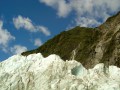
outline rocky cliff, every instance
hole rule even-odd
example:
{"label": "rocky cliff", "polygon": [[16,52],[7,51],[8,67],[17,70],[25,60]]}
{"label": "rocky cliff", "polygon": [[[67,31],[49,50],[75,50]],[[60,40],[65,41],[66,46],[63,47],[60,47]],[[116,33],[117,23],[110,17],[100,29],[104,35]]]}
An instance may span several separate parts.
{"label": "rocky cliff", "polygon": [[66,31],[63,32],[51,39],[46,42],[45,44],[38,48],[34,50],[28,51],[21,54],[25,56],[26,56],[30,54],[37,53],[42,53],[45,57],[51,54],[56,54],[60,56],[63,60],[67,60],[74,59],[81,63],[87,68],[91,68],[95,65],[99,63],[103,63],[107,65],[105,66],[111,65],[115,65],[119,67],[120,67],[120,12],[115,15],[107,19],[105,23],[104,23],[98,27],[94,28],[80,27],[78,26],[70,30]]}

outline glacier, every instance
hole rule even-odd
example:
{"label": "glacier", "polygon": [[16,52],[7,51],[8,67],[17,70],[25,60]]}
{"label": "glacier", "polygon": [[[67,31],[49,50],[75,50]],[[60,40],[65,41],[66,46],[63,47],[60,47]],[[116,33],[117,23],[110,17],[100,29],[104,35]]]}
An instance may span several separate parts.
{"label": "glacier", "polygon": [[4,61],[0,62],[0,90],[120,90],[120,68],[119,68],[115,66],[111,66],[107,67],[102,63],[97,64],[94,68],[90,69],[88,69],[84,68],[82,64],[74,60],[68,60],[64,61],[57,55],[53,54],[45,58],[39,53],[37,54],[32,54],[28,56],[16,55],[13,56]]}

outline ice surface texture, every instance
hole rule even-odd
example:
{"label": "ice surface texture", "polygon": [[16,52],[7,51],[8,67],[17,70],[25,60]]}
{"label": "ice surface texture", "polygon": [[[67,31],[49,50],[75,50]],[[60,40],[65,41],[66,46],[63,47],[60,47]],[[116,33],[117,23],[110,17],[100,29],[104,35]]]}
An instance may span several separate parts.
{"label": "ice surface texture", "polygon": [[120,90],[120,68],[119,68],[115,66],[108,66],[110,67],[103,66],[105,65],[101,63],[96,65],[93,69],[90,69],[88,70],[83,67],[82,64],[74,60],[66,61],[68,60],[64,61],[58,56],[56,55],[51,55],[45,58],[39,53],[37,54],[32,54],[26,57],[21,55],[16,55],[11,57],[4,61],[0,63],[0,90]]}

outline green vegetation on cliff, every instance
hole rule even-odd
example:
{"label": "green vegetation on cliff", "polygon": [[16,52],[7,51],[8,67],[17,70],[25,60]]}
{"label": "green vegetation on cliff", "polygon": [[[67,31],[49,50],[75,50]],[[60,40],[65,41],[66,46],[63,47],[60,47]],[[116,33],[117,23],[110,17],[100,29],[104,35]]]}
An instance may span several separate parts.
{"label": "green vegetation on cliff", "polygon": [[112,17],[108,18],[105,23],[96,28],[92,28],[80,27],[78,26],[70,30],[61,32],[60,34],[49,40],[44,44],[38,48],[37,49],[25,52],[22,53],[22,55],[26,56],[30,54],[37,53],[42,53],[44,57],[45,57],[51,54],[56,54],[60,56],[63,60],[69,60],[74,59],[82,63],[86,68],[90,68],[97,64],[101,62],[109,65],[110,64],[116,65],[116,66],[120,67],[120,12],[118,13]]}

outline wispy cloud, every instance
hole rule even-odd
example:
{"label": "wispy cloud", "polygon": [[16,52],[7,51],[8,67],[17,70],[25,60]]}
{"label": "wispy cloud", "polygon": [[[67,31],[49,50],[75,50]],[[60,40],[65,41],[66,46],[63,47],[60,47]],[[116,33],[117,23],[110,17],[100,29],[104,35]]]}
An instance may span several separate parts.
{"label": "wispy cloud", "polygon": [[0,48],[5,52],[7,52],[7,48],[10,41],[15,40],[15,37],[10,34],[12,33],[8,32],[8,30],[3,28],[3,21],[0,20],[0,45],[1,47]]}
{"label": "wispy cloud", "polygon": [[51,7],[56,9],[57,11],[58,16],[61,17],[65,17],[70,13],[71,9],[70,5],[66,3],[66,0],[38,0],[43,3],[44,3],[49,6],[51,6]]}
{"label": "wispy cloud", "polygon": [[23,28],[30,31],[31,32],[36,32],[36,30],[33,24],[32,25],[32,21],[28,18],[25,18],[19,15],[17,18],[13,18],[13,20],[14,24],[17,29]]}
{"label": "wispy cloud", "polygon": [[114,13],[120,10],[120,0],[67,0],[69,1],[65,0],[38,0],[42,3],[44,3],[49,6],[57,10],[57,13],[59,17],[67,17],[71,12],[75,12],[75,16],[76,15],[73,21],[77,24],[75,25],[86,26],[96,26],[100,24],[106,20],[111,14],[112,13]]}
{"label": "wispy cloud", "polygon": [[43,44],[41,40],[38,38],[36,40],[35,38],[34,45],[37,46],[41,46]]}
{"label": "wispy cloud", "polygon": [[27,47],[19,45],[14,45],[14,46],[10,48],[11,53],[14,54],[20,54],[25,51],[27,51]]}
{"label": "wispy cloud", "polygon": [[13,22],[17,30],[18,29],[23,28],[31,32],[41,32],[47,36],[51,35],[51,34],[47,27],[40,25],[34,25],[32,21],[32,20],[27,17],[28,18],[24,17],[20,16],[22,15],[17,16],[19,17],[13,18]]}
{"label": "wispy cloud", "polygon": [[50,36],[51,34],[47,27],[43,26],[39,26],[35,27],[39,30],[41,30],[39,31],[43,33],[47,36]]}

